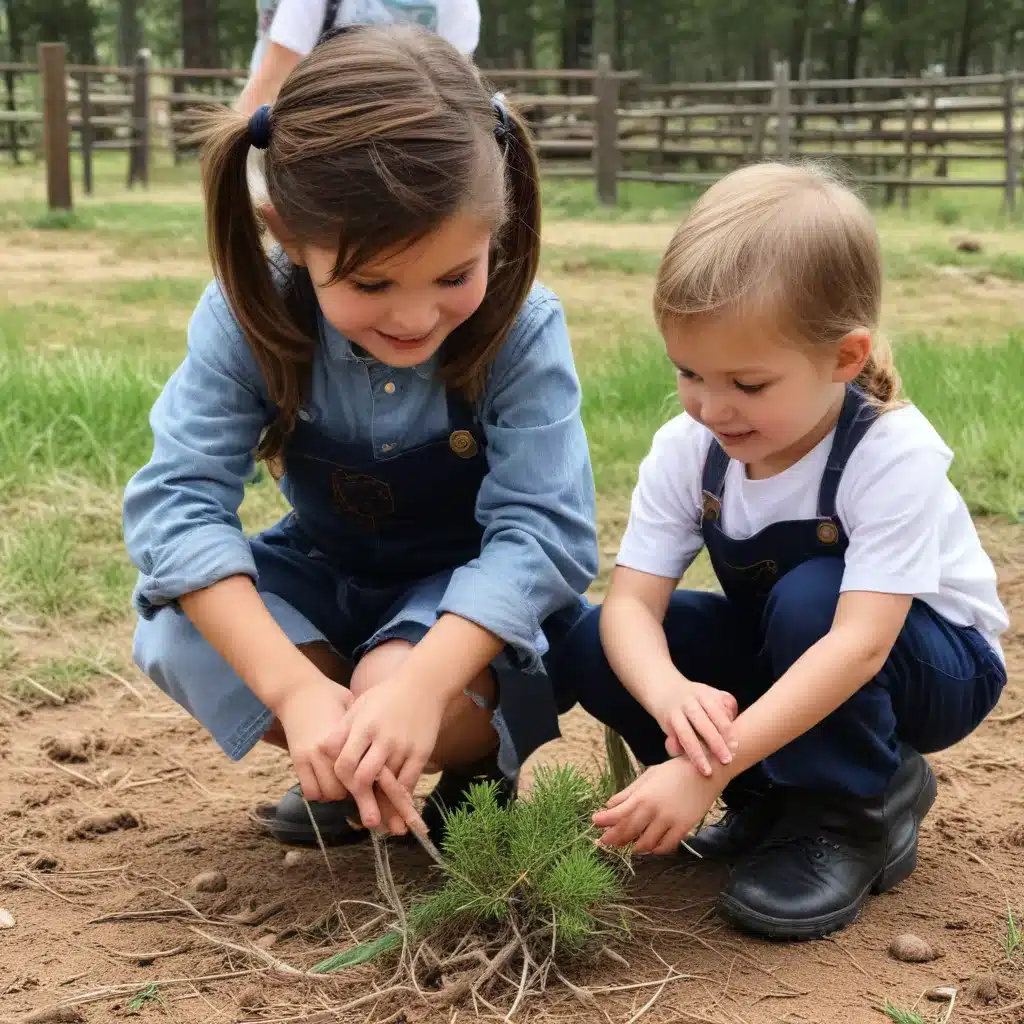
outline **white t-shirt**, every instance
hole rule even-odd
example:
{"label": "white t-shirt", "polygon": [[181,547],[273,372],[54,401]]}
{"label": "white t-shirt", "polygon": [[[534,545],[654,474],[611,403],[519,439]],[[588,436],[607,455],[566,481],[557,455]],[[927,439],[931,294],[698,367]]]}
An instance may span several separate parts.
{"label": "white t-shirt", "polygon": [[[841,590],[914,595],[956,625],[975,626],[1002,657],[999,636],[1010,624],[997,594],[995,569],[981,544],[964,501],[946,475],[954,455],[921,412],[908,405],[879,416],[851,454],[838,486],[835,509],[849,541]],[[639,470],[629,520],[617,560],[620,566],[679,580],[704,545],[700,528],[703,466],[712,441],[712,433],[684,413],[660,428]],[[834,430],[801,460],[783,472],[767,479],[749,480],[743,463],[729,461],[722,498],[721,527],[731,539],[747,539],[775,521],[816,518],[819,487],[834,435]]]}
{"label": "white t-shirt", "polygon": [[[479,42],[481,14],[477,0],[341,0],[334,25],[408,23],[417,24],[438,34],[467,56],[472,54]],[[326,10],[326,0],[280,0],[269,31],[269,40],[303,55],[310,52],[319,38]]]}

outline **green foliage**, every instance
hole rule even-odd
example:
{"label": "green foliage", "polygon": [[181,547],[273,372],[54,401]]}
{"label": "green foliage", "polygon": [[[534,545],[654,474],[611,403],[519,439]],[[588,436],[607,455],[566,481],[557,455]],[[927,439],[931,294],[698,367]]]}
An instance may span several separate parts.
{"label": "green foliage", "polygon": [[921,1016],[914,1012],[905,1010],[895,1006],[887,1000],[884,1005],[883,1012],[896,1024],[926,1024]]}
{"label": "green foliage", "polygon": [[1012,959],[1024,943],[1024,935],[1014,917],[1012,910],[1008,902],[1007,907],[1007,933],[1000,941],[1008,960]]}
{"label": "green foliage", "polygon": [[[477,783],[469,788],[467,804],[447,814],[444,843],[444,884],[431,895],[412,904],[406,916],[411,938],[421,938],[449,924],[485,930],[511,921],[523,937],[543,932],[546,944],[565,956],[582,953],[597,932],[607,925],[601,920],[610,901],[623,895],[617,857],[598,848],[591,816],[604,801],[601,782],[596,784],[571,765],[537,770],[530,796],[502,807],[495,783]],[[393,931],[322,962],[313,969],[315,973],[328,973],[369,961],[400,946],[400,932]]]}

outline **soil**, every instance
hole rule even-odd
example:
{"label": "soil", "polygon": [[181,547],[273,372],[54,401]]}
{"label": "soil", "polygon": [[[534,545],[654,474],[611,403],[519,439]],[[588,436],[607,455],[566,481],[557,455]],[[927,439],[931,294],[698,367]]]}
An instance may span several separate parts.
{"label": "soil", "polygon": [[[412,996],[404,1013],[370,1002],[342,1017],[325,1011],[387,979],[370,967],[325,981],[275,975],[244,949],[254,943],[285,964],[305,968],[350,942],[335,913],[339,901],[375,899],[374,862],[367,845],[296,855],[261,833],[250,811],[281,794],[293,782],[285,756],[267,747],[236,764],[227,761],[201,729],[140,677],[126,673],[103,681],[83,703],[35,707],[0,699],[0,905],[15,921],[0,913],[0,1016],[14,1020],[88,993],[100,994],[74,1011],[36,1015],[31,1020],[119,1021],[131,1016],[180,1022],[283,1020],[447,1022],[475,1017],[472,1004],[432,1015]],[[631,894],[662,931],[615,947],[593,965],[567,967],[572,982],[598,991],[596,1006],[585,1007],[563,989],[545,1001],[528,1001],[515,1019],[635,1022],[672,967],[686,977],[670,981],[643,1016],[644,1022],[693,1021],[709,1024],[867,1024],[882,1021],[885,1000],[939,1022],[950,1004],[925,1000],[925,990],[951,986],[958,990],[951,1021],[1008,1024],[1024,1022],[1024,948],[1010,961],[999,943],[1006,935],[1007,903],[1024,915],[1024,712],[1024,650],[1024,529],[983,523],[1014,625],[1006,640],[1011,679],[997,712],[964,743],[931,758],[940,781],[939,800],[922,828],[919,870],[892,894],[872,899],[856,925],[824,941],[791,945],[752,940],[731,931],[714,916],[714,896],[724,877],[721,869],[676,858],[639,862]],[[601,749],[600,729],[578,710],[565,717],[562,738],[533,760],[591,763]],[[391,858],[399,884],[430,885],[431,864],[421,851],[395,845]],[[906,932],[920,937],[939,955],[924,963],[899,963],[888,953],[891,942]],[[345,909],[350,925],[369,920],[373,913],[350,903]],[[127,660],[128,626],[112,637]],[[206,872],[223,872],[223,880],[196,877]]]}

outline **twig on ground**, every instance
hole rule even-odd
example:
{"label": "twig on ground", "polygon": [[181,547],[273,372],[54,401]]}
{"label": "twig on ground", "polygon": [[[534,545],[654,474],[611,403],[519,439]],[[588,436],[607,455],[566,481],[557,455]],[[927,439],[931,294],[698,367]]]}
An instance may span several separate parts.
{"label": "twig on ground", "polygon": [[307,977],[321,980],[327,976],[309,974],[291,966],[279,960],[260,948],[253,946],[244,946],[209,935],[194,926],[188,926],[190,931],[212,945],[237,952],[256,959],[272,970],[289,977]]}
{"label": "twig on ground", "polygon": [[868,973],[857,960],[849,949],[841,942],[837,938],[829,936],[827,940],[839,948],[849,959],[858,971],[866,977],[871,977]]}
{"label": "twig on ground", "polygon": [[17,874],[36,887],[46,891],[59,899],[74,906],[81,906],[81,904],[62,894],[56,891],[46,884],[34,874],[26,869],[22,869]]}
{"label": "twig on ground", "polygon": [[998,716],[991,716],[985,720],[990,723],[1003,724],[1014,722],[1024,717],[1024,707],[1014,712]]}
{"label": "twig on ground", "polygon": [[161,951],[147,952],[131,952],[102,947],[106,953],[121,958],[134,961],[148,962],[173,957],[191,951],[191,944],[186,943],[173,949]]}
{"label": "twig on ground", "polygon": [[60,763],[48,757],[44,757],[44,760],[51,766],[95,788],[100,788],[100,783],[93,779],[78,771]]}
{"label": "twig on ground", "polygon": [[22,674],[14,681],[24,682],[50,699],[59,705],[63,705],[67,703],[66,698],[55,693],[37,681],[27,674]]}
{"label": "twig on ground", "polygon": [[99,660],[90,658],[87,661],[97,670],[122,686],[133,696],[141,702],[146,702],[143,694],[128,680],[101,663]]}

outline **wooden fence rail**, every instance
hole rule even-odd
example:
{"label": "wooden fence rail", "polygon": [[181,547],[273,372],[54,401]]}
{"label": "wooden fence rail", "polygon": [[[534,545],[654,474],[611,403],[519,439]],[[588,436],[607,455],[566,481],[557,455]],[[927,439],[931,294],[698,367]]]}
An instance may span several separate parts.
{"label": "wooden fence rail", "polygon": [[[732,167],[759,160],[810,157],[845,163],[856,181],[885,188],[888,202],[899,193],[905,205],[913,188],[999,188],[1006,208],[1015,210],[1020,184],[1021,101],[1019,94],[1024,77],[1020,72],[979,76],[819,80],[810,78],[805,63],[793,79],[788,63],[777,64],[772,80],[654,84],[642,82],[638,73],[614,71],[607,55],[600,56],[594,69],[488,69],[484,73],[530,120],[546,174],[592,179],[601,202],[615,203],[619,181],[707,184]],[[46,162],[49,202],[57,209],[71,206],[70,152],[81,152],[84,190],[92,192],[94,151],[116,149],[128,151],[127,186],[149,183],[149,153],[162,140],[178,158],[181,126],[195,103],[233,102],[248,73],[242,69],[154,69],[145,50],[130,68],[67,65],[63,44],[40,44],[38,64],[0,63],[8,94],[6,109],[0,109],[0,148],[17,161],[22,150],[37,148],[40,137]],[[950,163],[998,164],[999,177],[949,175]]]}

